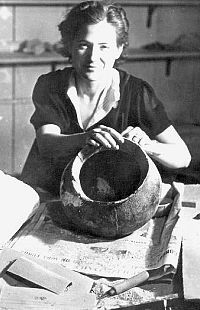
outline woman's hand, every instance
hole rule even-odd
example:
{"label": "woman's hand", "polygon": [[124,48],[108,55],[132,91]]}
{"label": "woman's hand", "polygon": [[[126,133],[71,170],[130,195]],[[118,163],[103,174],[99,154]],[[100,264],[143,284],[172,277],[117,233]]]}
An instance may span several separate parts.
{"label": "woman's hand", "polygon": [[160,151],[158,143],[156,140],[151,140],[147,134],[139,127],[135,127],[129,126],[122,132],[122,136],[140,145],[147,154],[151,156],[155,156],[160,155]]}
{"label": "woman's hand", "polygon": [[[167,167],[176,169],[179,168],[187,167],[191,160],[191,156],[189,151],[186,145],[172,125],[166,129],[155,137],[155,140],[151,140],[148,136],[142,129],[138,127],[134,127],[130,126],[122,132],[122,136],[134,142],[138,143],[147,154],[160,163]],[[179,155],[182,154],[182,156]]]}
{"label": "woman's hand", "polygon": [[122,136],[136,143],[138,143],[141,147],[147,144],[151,143],[151,140],[145,132],[139,127],[135,127],[129,126],[122,132]]}
{"label": "woman's hand", "polygon": [[119,145],[124,142],[124,140],[123,136],[114,129],[113,128],[102,125],[98,126],[100,127],[95,128],[90,131],[87,132],[88,138],[87,136],[86,143],[95,146],[100,146],[100,145],[110,149],[118,150],[119,149]]}

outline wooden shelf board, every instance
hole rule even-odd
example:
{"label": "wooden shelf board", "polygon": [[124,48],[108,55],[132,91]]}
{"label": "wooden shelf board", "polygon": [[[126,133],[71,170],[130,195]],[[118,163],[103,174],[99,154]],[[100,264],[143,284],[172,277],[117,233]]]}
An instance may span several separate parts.
{"label": "wooden shelf board", "polygon": [[200,51],[152,51],[141,49],[128,49],[124,57],[127,61],[140,60],[164,60],[185,59],[191,59],[200,58]]}
{"label": "wooden shelf board", "polygon": [[[39,55],[35,55],[23,53],[16,52],[14,53],[0,53],[0,66],[28,65],[55,64],[69,64],[68,59],[63,57],[56,53],[46,53]],[[134,61],[151,61],[162,60],[189,59],[195,59],[200,58],[200,51],[148,51],[141,49],[128,49],[126,53],[122,58],[125,61],[131,62]]]}
{"label": "wooden shelf board", "polygon": [[7,65],[11,66],[16,65],[28,65],[32,64],[35,65],[57,63],[57,64],[62,63],[68,63],[68,59],[63,57],[60,55],[56,53],[46,53],[39,55],[35,55],[17,52],[13,52],[15,53],[0,53],[0,65]]}

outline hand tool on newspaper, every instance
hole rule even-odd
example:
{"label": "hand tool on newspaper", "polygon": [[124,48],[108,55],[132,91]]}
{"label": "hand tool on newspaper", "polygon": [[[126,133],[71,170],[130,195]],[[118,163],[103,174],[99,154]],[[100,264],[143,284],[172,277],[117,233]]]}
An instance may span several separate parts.
{"label": "hand tool on newspaper", "polygon": [[142,272],[132,277],[121,282],[116,284],[109,289],[102,297],[109,297],[120,294],[134,287],[143,283],[149,279],[149,272],[147,271],[142,271]]}
{"label": "hand tool on newspaper", "polygon": [[174,268],[170,265],[165,265],[161,268],[152,270],[145,270],[134,276],[130,278],[124,280],[110,287],[109,290],[104,293],[101,297],[101,298],[110,297],[120,294],[130,289],[145,283],[148,280],[155,280],[160,278],[165,275],[172,273]]}

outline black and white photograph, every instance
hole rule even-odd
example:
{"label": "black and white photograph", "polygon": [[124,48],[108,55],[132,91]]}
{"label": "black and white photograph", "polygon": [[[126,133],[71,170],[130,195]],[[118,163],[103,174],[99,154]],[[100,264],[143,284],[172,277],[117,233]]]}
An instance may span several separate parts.
{"label": "black and white photograph", "polygon": [[0,310],[196,310],[200,309],[200,49],[200,0],[101,0],[97,1],[73,0],[0,0]]}

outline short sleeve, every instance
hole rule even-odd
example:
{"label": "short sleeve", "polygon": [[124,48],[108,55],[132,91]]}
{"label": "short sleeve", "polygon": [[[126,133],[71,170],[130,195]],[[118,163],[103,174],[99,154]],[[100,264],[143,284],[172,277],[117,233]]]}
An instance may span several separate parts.
{"label": "short sleeve", "polygon": [[140,127],[142,128],[153,138],[162,132],[172,124],[168,117],[163,105],[156,95],[154,90],[153,89],[148,83],[143,81],[142,86],[140,89],[139,96],[139,107],[138,105],[139,119]]}
{"label": "short sleeve", "polygon": [[59,106],[58,101],[56,95],[51,92],[51,88],[50,88],[48,79],[48,75],[42,75],[38,79],[34,88],[32,98],[35,109],[35,110],[30,120],[35,129],[36,130],[42,126],[48,124],[54,124],[62,128],[62,124],[60,116]]}

